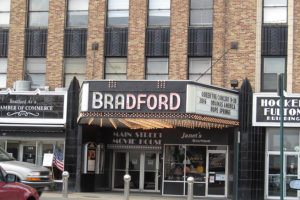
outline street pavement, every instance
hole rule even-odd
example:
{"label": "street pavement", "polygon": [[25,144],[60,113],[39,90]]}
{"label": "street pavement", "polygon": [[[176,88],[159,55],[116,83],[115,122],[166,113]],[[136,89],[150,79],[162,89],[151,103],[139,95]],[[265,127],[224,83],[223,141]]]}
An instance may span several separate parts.
{"label": "street pavement", "polygon": [[[54,192],[44,191],[40,199],[41,200],[64,200],[68,199],[75,200],[80,200],[84,199],[85,200],[123,200],[123,193],[114,192],[90,193],[70,193],[68,194],[68,198],[63,198],[61,192]],[[167,197],[160,194],[146,193],[130,193],[130,200],[185,200],[188,198],[186,197],[171,197],[169,196]],[[203,200],[226,200],[223,198],[198,198],[196,199]]]}

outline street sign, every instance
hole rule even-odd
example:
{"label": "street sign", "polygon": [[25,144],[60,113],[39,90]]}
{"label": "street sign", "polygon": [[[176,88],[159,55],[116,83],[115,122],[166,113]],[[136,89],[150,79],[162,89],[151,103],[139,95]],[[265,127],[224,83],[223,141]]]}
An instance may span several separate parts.
{"label": "street sign", "polygon": [[291,189],[300,190],[300,179],[298,179],[290,181],[290,187]]}

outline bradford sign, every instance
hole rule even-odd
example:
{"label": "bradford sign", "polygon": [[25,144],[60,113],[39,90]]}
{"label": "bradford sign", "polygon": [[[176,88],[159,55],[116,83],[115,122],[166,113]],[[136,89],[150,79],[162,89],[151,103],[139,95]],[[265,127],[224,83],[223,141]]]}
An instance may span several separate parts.
{"label": "bradford sign", "polygon": [[84,82],[81,91],[80,107],[81,111],[94,112],[116,112],[149,113],[161,112],[172,113],[181,113],[185,111],[185,97],[186,85],[179,82],[173,81],[166,83],[158,84],[158,81],[119,81],[115,82],[103,81],[92,81],[88,82]]}
{"label": "bradford sign", "polygon": [[66,110],[67,92],[38,92],[40,93],[32,92],[25,92],[21,93],[15,92],[0,92],[0,123],[5,123],[9,124],[13,123],[30,124],[65,124],[66,120]]}
{"label": "bradford sign", "polygon": [[[269,126],[280,127],[280,97],[275,94],[268,94],[258,93],[253,95],[253,113],[252,117],[253,117],[252,121],[254,126]],[[289,95],[287,94],[284,99],[283,106],[284,104],[283,112],[284,126],[289,127],[300,127],[300,94],[294,95],[296,94]]]}

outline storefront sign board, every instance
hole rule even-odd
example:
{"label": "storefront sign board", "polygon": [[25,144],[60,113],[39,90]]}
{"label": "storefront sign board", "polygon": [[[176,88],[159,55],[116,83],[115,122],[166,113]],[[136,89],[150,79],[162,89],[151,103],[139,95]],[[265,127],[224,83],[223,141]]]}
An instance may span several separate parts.
{"label": "storefront sign board", "polygon": [[37,124],[66,124],[66,118],[67,92],[38,92],[40,93],[32,92],[22,92],[24,93],[16,92],[0,92],[0,123],[4,123]]}
{"label": "storefront sign board", "polygon": [[202,115],[213,116],[213,117],[222,118],[234,120],[238,120],[238,108],[239,98],[238,94],[228,90],[214,88],[210,87],[206,87],[198,85],[188,84],[187,87],[187,100],[186,113],[194,113]]}
{"label": "storefront sign board", "polygon": [[[261,93],[253,93],[253,101],[252,120],[253,126],[276,127],[280,127],[280,98],[276,93],[271,94]],[[284,126],[287,127],[300,127],[300,94],[286,94],[284,100],[284,110],[283,108]]]}

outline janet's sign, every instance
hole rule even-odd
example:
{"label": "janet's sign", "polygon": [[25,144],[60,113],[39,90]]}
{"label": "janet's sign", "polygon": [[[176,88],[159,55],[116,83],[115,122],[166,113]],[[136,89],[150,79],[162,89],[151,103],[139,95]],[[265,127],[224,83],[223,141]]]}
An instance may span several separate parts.
{"label": "janet's sign", "polygon": [[[269,94],[257,93],[253,95],[253,110],[252,121],[254,126],[269,126],[280,127],[280,97],[275,94]],[[283,111],[284,126],[289,127],[299,127],[300,123],[300,94],[295,94],[289,95],[287,94],[284,99],[283,106],[284,106]]]}
{"label": "janet's sign", "polygon": [[10,123],[41,124],[65,124],[66,120],[66,112],[67,92],[42,92],[38,93],[34,92],[11,92],[9,93],[5,91],[0,93],[0,123]]}

